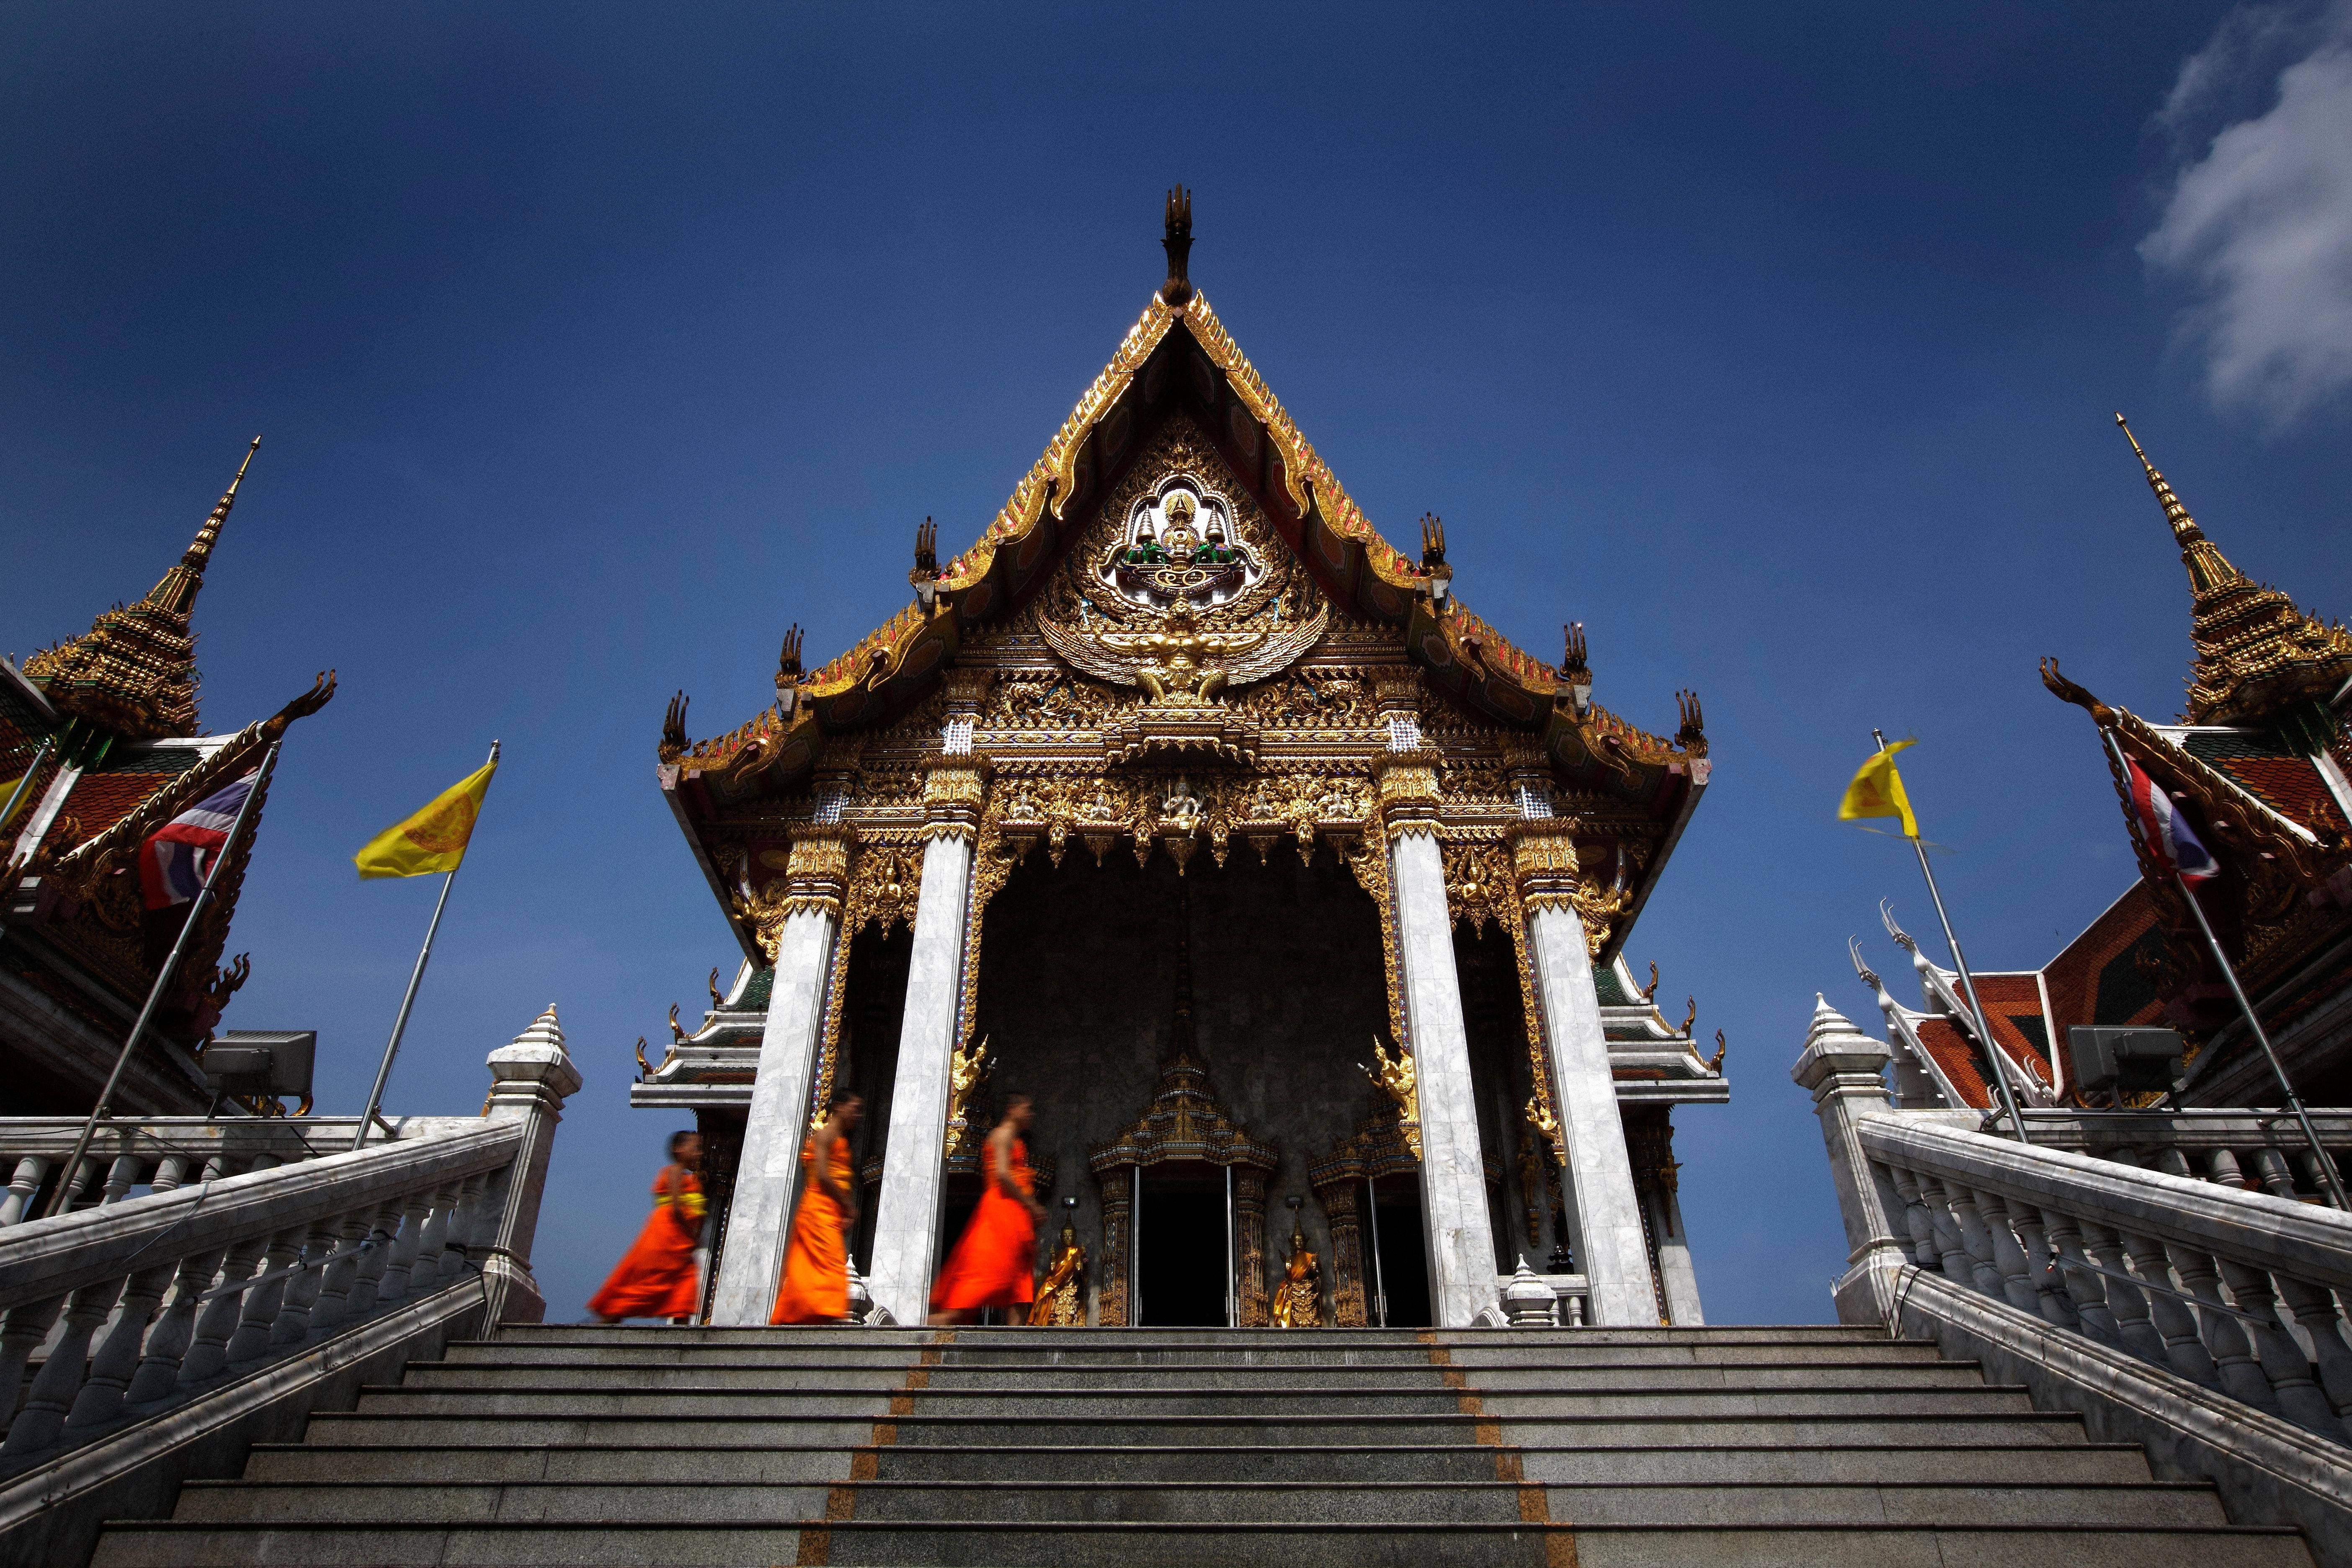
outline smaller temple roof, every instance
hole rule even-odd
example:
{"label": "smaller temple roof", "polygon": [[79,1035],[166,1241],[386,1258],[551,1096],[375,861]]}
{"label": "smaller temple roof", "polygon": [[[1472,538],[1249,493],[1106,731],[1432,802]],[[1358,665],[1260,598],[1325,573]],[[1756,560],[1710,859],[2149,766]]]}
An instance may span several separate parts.
{"label": "smaller temple roof", "polygon": [[239,485],[261,438],[257,435],[231,483],[183,556],[140,602],[100,614],[89,632],[42,650],[25,662],[24,674],[40,687],[52,707],[127,740],[194,736],[198,718],[192,611],[209,560],[235,501]]}

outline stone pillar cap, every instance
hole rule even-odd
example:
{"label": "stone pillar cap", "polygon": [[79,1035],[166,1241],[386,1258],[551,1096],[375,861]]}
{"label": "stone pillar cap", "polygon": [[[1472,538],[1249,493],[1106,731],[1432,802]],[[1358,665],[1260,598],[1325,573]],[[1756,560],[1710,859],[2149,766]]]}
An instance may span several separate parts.
{"label": "stone pillar cap", "polygon": [[1825,995],[1818,993],[1803,1050],[1791,1070],[1792,1079],[1802,1087],[1811,1088],[1826,1075],[1836,1072],[1876,1072],[1892,1056],[1888,1045],[1869,1037],[1826,1001]]}
{"label": "stone pillar cap", "polygon": [[546,1082],[563,1096],[580,1088],[582,1078],[568,1054],[554,1004],[551,1004],[530,1025],[509,1044],[492,1051],[486,1060],[496,1080],[524,1079]]}

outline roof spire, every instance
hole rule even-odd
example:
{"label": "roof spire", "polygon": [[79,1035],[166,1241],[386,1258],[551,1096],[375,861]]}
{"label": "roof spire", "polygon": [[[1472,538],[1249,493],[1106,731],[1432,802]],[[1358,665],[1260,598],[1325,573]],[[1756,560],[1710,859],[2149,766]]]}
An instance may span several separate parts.
{"label": "roof spire", "polygon": [[196,733],[196,684],[190,615],[210,556],[260,437],[256,436],[234,479],[182,557],[140,603],[101,613],[87,634],[38,653],[26,662],[23,673],[41,683],[49,700],[58,708],[131,740]]}
{"label": "roof spire", "polygon": [[2118,412],[2114,416],[2141,462],[2149,485],[2165,513],[2189,572],[2193,592],[2203,593],[2242,577],[2209,541],[2132,434],[2125,416]]}
{"label": "roof spire", "polygon": [[1160,290],[1160,300],[1172,309],[1181,309],[1195,296],[1188,277],[1189,254],[1192,244],[1192,217],[1190,194],[1181,184],[1168,193],[1165,212],[1165,235],[1162,242],[1168,257],[1169,275]]}
{"label": "roof spire", "polygon": [[2164,510],[2189,573],[2192,594],[2192,637],[2195,654],[2188,691],[2187,721],[2198,724],[2263,723],[2276,719],[2284,710],[2314,699],[2325,703],[2352,673],[2352,635],[2300,612],[2285,594],[2247,580],[2208,540],[2133,436],[2123,414],[2115,416],[2142,463],[2149,486]]}
{"label": "roof spire", "polygon": [[189,613],[202,584],[202,575],[218,539],[222,528],[234,505],[239,487],[262,438],[255,436],[235,477],[179,562],[147,595],[144,604],[181,616]]}

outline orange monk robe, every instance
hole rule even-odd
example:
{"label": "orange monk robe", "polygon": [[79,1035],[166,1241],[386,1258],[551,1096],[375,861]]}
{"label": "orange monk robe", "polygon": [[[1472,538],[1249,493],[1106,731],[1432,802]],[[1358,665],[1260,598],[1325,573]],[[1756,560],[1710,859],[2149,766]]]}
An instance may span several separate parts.
{"label": "orange monk robe", "polygon": [[695,1253],[706,1210],[706,1200],[694,1173],[667,1166],[653,1186],[654,1208],[640,1236],[589,1304],[589,1310],[606,1318],[651,1317],[691,1317],[698,1309],[698,1279]]}
{"label": "orange monk robe", "polygon": [[[814,1178],[814,1136],[805,1143],[800,1159],[807,1170],[771,1322],[780,1324],[839,1321],[848,1315],[847,1258],[843,1210]],[[851,1156],[846,1140],[836,1136],[832,1146],[831,1173],[843,1192],[850,1191]]]}
{"label": "orange monk robe", "polygon": [[[992,1174],[962,1236],[934,1286],[930,1303],[935,1311],[1023,1304],[1031,1301],[1037,1233],[1031,1215],[1023,1205],[1004,1194]],[[1034,1188],[1024,1142],[1015,1139],[1011,1148],[1011,1175],[1021,1192],[1029,1195]]]}

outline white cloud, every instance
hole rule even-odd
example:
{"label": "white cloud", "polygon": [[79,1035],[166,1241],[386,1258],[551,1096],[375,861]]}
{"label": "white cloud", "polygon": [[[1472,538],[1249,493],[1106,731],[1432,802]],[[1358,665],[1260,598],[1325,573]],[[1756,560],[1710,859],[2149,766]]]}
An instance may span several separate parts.
{"label": "white cloud", "polygon": [[2204,358],[2209,393],[2219,405],[2254,409],[2284,426],[2352,387],[2352,0],[2337,0],[2321,10],[2268,6],[2243,7],[2228,16],[2207,47],[2187,61],[2157,123],[2171,135],[2181,166],[2160,220],[2138,248],[2152,270],[2189,283],[2196,299],[2182,319],[2183,336]]}

